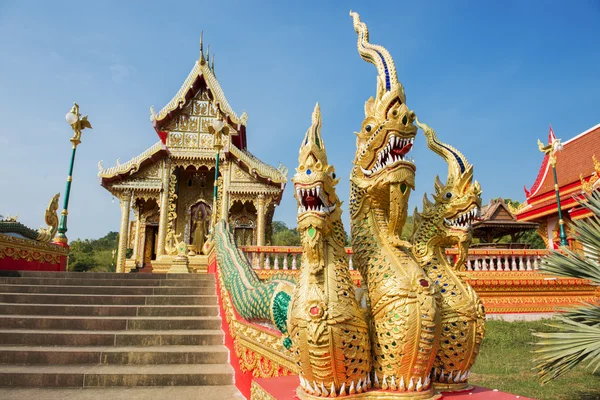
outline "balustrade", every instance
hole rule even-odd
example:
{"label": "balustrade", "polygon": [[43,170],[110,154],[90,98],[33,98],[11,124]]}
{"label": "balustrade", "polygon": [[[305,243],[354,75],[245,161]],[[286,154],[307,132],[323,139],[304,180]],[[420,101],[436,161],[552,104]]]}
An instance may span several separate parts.
{"label": "balustrade", "polygon": [[[548,250],[496,249],[470,249],[464,268],[468,271],[537,271],[540,266],[540,261],[542,257],[548,254]],[[302,258],[302,248],[298,246],[242,246],[242,250],[247,256],[250,263],[255,270],[296,270],[301,268]],[[448,249],[445,254],[449,262],[454,263],[458,253],[458,249]],[[348,247],[346,251],[350,270],[354,270],[352,248]]]}

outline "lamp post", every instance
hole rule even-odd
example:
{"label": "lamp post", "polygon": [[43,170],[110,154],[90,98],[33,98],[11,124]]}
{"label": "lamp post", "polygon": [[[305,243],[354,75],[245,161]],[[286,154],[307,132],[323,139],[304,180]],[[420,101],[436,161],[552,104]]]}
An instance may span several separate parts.
{"label": "lamp post", "polygon": [[563,146],[560,139],[556,138],[551,126],[550,130],[549,141],[548,145],[544,146],[542,142],[538,139],[538,144],[539,150],[548,156],[553,172],[554,185],[556,197],[558,211],[560,238],[560,242],[561,246],[568,246],[568,243],[563,220],[561,206],[559,188],[556,169],[557,157],[557,153],[562,150]]}
{"label": "lamp post", "polygon": [[81,117],[78,104],[74,103],[73,107],[66,115],[66,120],[69,124],[74,132],[73,136],[70,140],[72,144],[72,151],[69,169],[69,173],[67,179],[63,208],[60,219],[57,235],[54,240],[55,243],[67,246],[68,240],[66,236],[67,226],[68,204],[69,200],[73,169],[76,151],[77,146],[81,143],[81,136],[82,130],[88,128],[92,129],[91,123],[87,120],[88,116]]}
{"label": "lamp post", "polygon": [[214,197],[213,218],[213,226],[217,222],[216,217],[216,211],[218,196],[218,186],[219,164],[220,151],[224,148],[223,139],[223,135],[227,135],[229,132],[229,128],[226,126],[224,121],[220,119],[216,119],[209,128],[209,132],[213,134],[213,146],[216,152],[215,167],[214,190],[213,199]]}

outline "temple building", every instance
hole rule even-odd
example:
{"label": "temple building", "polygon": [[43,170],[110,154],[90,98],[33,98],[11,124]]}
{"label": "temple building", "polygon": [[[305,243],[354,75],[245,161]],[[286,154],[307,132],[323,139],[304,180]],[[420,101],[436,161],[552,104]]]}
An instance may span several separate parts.
{"label": "temple building", "polygon": [[[600,163],[596,157],[600,157],[600,123],[573,138],[563,143],[563,148],[557,154],[556,172],[559,188],[561,208],[567,236],[571,248],[578,249],[579,245],[572,235],[570,227],[571,221],[589,217],[593,214],[588,210],[580,206],[577,200],[584,193],[599,189]],[[556,248],[560,244],[557,204],[553,174],[548,155],[545,155],[536,180],[529,191],[525,186],[526,201],[515,214],[519,221],[537,222],[539,226],[538,231],[549,249]]]}
{"label": "temple building", "polygon": [[[226,219],[233,228],[237,245],[263,245],[270,232],[275,206],[279,204],[287,179],[287,169],[281,165],[275,168],[262,162],[248,151],[246,141],[247,114],[237,115],[229,105],[215,75],[214,64],[210,65],[209,55],[204,53],[201,42],[200,56],[180,89],[166,106],[156,114],[151,107],[151,120],[159,141],[141,154],[124,163],[106,169],[99,163],[101,185],[119,199],[122,213],[117,261],[117,272],[127,272],[134,268],[148,268],[155,272],[167,272],[182,243],[186,245],[190,271],[206,270],[207,260],[203,252],[203,246],[211,228],[211,221]],[[214,200],[215,170],[218,171],[216,205]],[[128,248],[134,250],[130,257],[126,258]],[[215,148],[222,140],[222,150]],[[133,220],[129,220],[133,210]],[[219,155],[217,167],[217,150]]]}

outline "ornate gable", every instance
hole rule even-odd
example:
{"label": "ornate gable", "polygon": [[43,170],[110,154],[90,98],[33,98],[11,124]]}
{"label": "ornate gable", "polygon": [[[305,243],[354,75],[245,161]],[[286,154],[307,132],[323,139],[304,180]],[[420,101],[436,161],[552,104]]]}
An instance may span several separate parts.
{"label": "ornate gable", "polygon": [[[217,118],[219,111],[217,106],[210,96],[207,90],[203,89],[198,91],[195,95],[180,112],[173,116],[173,119],[166,124],[162,129],[167,133],[166,144],[169,149],[176,148],[213,149],[213,138],[208,129]],[[229,125],[229,134],[234,136],[239,135],[236,127]]]}

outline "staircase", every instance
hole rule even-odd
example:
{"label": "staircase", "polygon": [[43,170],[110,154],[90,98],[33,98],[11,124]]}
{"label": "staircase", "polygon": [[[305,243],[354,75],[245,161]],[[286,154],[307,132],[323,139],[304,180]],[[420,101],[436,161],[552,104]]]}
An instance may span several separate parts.
{"label": "staircase", "polygon": [[57,272],[5,272],[0,277],[0,399],[87,399],[100,398],[154,399],[165,395],[175,399],[244,399],[233,384],[233,370],[228,363],[229,353],[223,342],[214,275],[184,274],[137,274]]}

